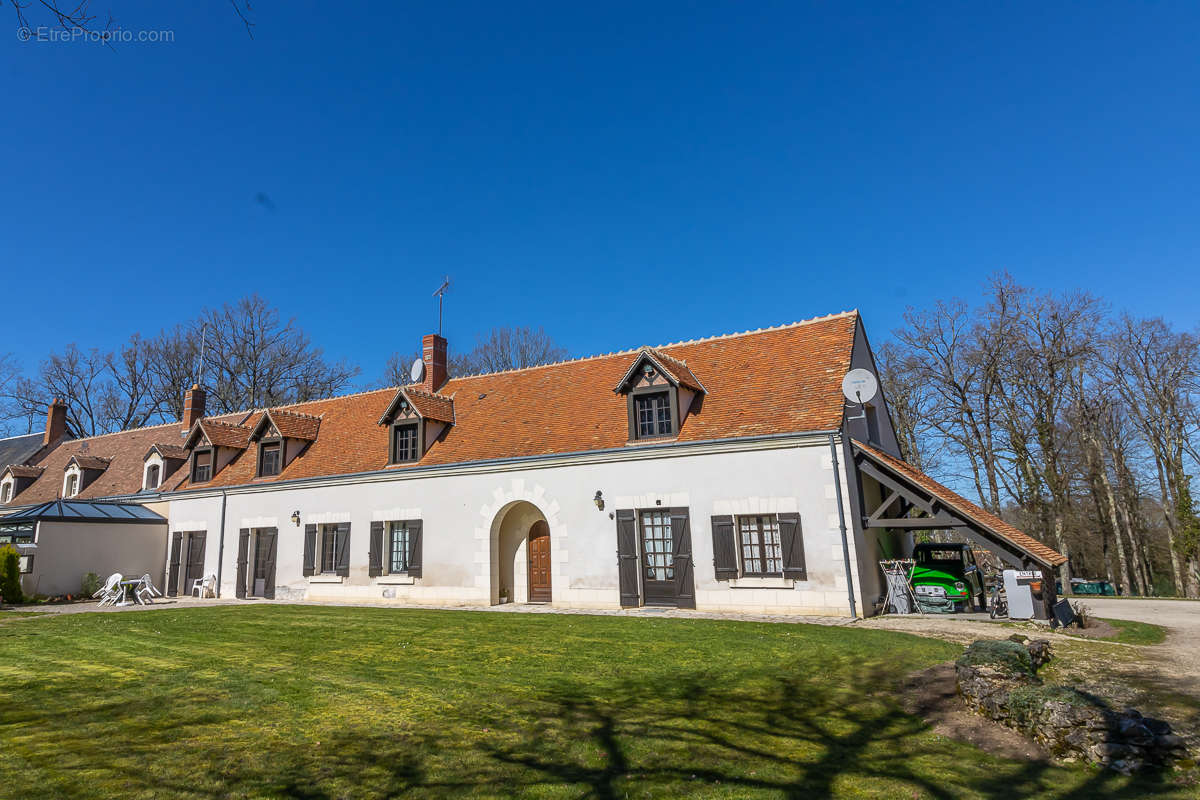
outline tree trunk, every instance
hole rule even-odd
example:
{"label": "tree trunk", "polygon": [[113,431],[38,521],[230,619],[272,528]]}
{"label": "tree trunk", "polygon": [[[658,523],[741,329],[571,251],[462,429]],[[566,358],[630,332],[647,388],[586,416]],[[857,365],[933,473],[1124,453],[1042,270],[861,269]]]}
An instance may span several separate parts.
{"label": "tree trunk", "polygon": [[1068,559],[1060,568],[1063,583],[1064,593],[1071,593],[1071,581],[1072,575],[1070,561],[1070,555],[1064,537],[1064,521],[1062,513],[1056,510],[1054,514],[1054,524],[1053,522],[1055,540],[1058,552]]}
{"label": "tree trunk", "polygon": [[1131,592],[1131,585],[1129,577],[1129,569],[1121,533],[1121,527],[1117,505],[1112,487],[1102,458],[1098,470],[1098,476],[1107,501],[1109,517],[1115,540],[1120,577],[1121,592],[1127,594]]}
{"label": "tree trunk", "polygon": [[1172,570],[1174,593],[1179,596],[1183,596],[1186,592],[1175,543],[1176,539],[1176,525],[1175,510],[1164,472],[1164,467],[1160,455],[1156,453],[1155,458],[1160,488],[1162,510],[1167,528],[1168,548]]}

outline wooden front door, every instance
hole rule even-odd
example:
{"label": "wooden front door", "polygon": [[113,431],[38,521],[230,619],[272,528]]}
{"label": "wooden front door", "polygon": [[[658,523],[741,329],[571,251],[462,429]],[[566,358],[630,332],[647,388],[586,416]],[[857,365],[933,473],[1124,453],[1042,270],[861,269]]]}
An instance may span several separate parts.
{"label": "wooden front door", "polygon": [[530,529],[528,541],[529,602],[550,602],[552,598],[551,582],[550,537],[547,522],[538,520]]}

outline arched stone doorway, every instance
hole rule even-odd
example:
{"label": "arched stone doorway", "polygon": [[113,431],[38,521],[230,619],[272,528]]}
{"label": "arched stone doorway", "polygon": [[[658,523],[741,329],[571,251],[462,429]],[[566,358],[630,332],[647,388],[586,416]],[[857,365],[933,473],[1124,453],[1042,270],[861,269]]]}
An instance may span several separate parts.
{"label": "arched stone doorway", "polygon": [[490,604],[499,604],[505,596],[508,602],[549,602],[552,598],[551,573],[551,540],[548,522],[541,510],[531,502],[520,500],[505,505],[496,513],[491,526],[491,571]]}

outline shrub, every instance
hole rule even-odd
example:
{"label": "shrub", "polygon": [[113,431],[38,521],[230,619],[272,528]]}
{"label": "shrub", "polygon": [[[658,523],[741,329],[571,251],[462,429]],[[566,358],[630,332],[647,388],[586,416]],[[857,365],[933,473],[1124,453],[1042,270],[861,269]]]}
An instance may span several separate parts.
{"label": "shrub", "polygon": [[0,594],[5,602],[12,604],[18,604],[25,602],[20,581],[20,557],[18,552],[10,543],[0,548]]}
{"label": "shrub", "polygon": [[966,666],[985,666],[998,667],[1013,675],[1029,676],[1034,675],[1029,651],[1021,644],[1008,640],[984,640],[971,643],[957,663]]}
{"label": "shrub", "polygon": [[96,593],[101,587],[102,583],[99,577],[96,573],[90,572],[83,575],[81,582],[81,589],[80,594],[85,598],[90,597]]}

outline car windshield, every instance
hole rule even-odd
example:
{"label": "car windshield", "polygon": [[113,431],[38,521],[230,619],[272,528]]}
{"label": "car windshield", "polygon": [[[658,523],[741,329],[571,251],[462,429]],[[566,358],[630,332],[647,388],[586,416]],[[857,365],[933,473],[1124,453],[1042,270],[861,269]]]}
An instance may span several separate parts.
{"label": "car windshield", "polygon": [[950,549],[925,549],[917,551],[917,561],[923,565],[945,567],[954,567],[961,568],[963,563],[961,551]]}

